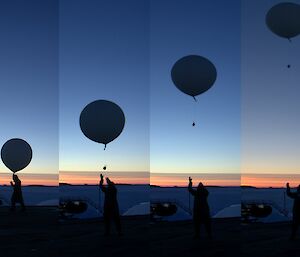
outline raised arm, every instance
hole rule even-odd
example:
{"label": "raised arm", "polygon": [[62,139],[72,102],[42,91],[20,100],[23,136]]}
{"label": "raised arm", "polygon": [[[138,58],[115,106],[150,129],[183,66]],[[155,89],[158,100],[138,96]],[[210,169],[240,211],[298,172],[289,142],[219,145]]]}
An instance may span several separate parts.
{"label": "raised arm", "polygon": [[193,195],[197,194],[196,193],[196,191],[197,190],[193,189],[192,184],[192,179],[190,176],[189,178],[188,191]]}
{"label": "raised arm", "polygon": [[286,191],[288,197],[289,195],[289,197],[294,199],[298,196],[297,195],[296,193],[292,193],[290,189],[289,183],[287,183],[286,187],[287,185],[287,190]]}
{"label": "raised arm", "polygon": [[104,179],[102,174],[100,174],[100,181],[99,186],[102,192],[106,192],[106,187],[103,185]]}

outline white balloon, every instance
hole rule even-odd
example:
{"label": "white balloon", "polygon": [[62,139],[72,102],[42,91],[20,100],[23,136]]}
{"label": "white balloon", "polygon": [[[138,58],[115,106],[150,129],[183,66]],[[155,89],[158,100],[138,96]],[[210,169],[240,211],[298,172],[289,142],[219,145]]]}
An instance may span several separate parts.
{"label": "white balloon", "polygon": [[6,167],[10,169],[14,173],[19,171],[23,169],[28,166],[28,165],[31,161],[32,157],[32,150],[30,146],[25,140],[17,138],[13,138],[13,139],[8,140],[3,146],[1,150],[1,158]]}

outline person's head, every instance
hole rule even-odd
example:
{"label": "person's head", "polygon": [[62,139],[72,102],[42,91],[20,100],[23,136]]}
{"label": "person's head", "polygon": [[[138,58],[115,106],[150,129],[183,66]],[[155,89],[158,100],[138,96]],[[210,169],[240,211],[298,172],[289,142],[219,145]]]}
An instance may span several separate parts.
{"label": "person's head", "polygon": [[113,185],[114,183],[107,177],[106,176],[106,181],[108,185]]}
{"label": "person's head", "polygon": [[203,183],[201,181],[198,185],[197,190],[202,190],[204,187]]}

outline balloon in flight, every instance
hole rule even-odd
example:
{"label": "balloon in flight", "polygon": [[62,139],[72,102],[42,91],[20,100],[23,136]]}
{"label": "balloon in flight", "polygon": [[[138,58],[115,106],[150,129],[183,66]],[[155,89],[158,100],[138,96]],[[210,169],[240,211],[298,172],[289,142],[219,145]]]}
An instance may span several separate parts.
{"label": "balloon in flight", "polygon": [[9,140],[2,146],[1,153],[1,158],[6,167],[10,169],[13,173],[17,172],[23,169],[28,166],[31,161],[32,157],[32,149],[30,145],[24,140],[19,138],[14,138]]}
{"label": "balloon in flight", "polygon": [[299,35],[300,33],[300,5],[295,3],[287,2],[283,2],[285,3],[280,3],[272,7],[268,12],[266,16],[266,23],[269,29],[275,34],[280,37],[290,39]]}
{"label": "balloon in flight", "polygon": [[171,77],[173,82],[178,89],[184,93],[191,96],[196,100],[196,96],[201,94],[205,92],[211,88],[215,82],[217,77],[217,71],[213,63],[209,60],[204,57],[196,55],[190,55],[182,58],[177,61],[173,66],[171,72]]}
{"label": "balloon in flight", "polygon": [[80,115],[80,127],[84,135],[91,140],[105,145],[105,150],[106,145],[118,137],[121,133],[125,125],[125,116],[122,110],[118,105],[113,102],[106,100],[96,100],[87,105],[82,111]]}

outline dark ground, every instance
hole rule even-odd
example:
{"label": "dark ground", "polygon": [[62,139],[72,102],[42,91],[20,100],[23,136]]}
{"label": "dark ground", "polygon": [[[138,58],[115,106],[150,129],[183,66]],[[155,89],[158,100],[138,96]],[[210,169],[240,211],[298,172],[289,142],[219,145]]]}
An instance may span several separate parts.
{"label": "dark ground", "polygon": [[207,257],[250,257],[300,256],[300,238],[294,242],[288,242],[290,227],[287,223],[240,225],[240,221],[235,219],[223,220],[213,220],[214,239],[210,240],[204,237],[198,239],[193,239],[192,222],[160,222],[149,225],[149,219],[145,217],[139,217],[123,218],[124,236],[120,237],[114,234],[109,237],[103,236],[104,229],[102,221],[98,220],[82,222],[77,221],[58,223],[58,215],[55,208],[39,207],[30,207],[26,213],[10,213],[8,209],[1,207],[0,212],[0,257],[24,257],[28,256],[41,257],[63,257],[67,256],[78,257],[106,256],[111,257],[117,256],[122,257],[146,257],[151,256],[158,257],[162,256],[169,257],[175,256],[186,257],[200,256]]}

